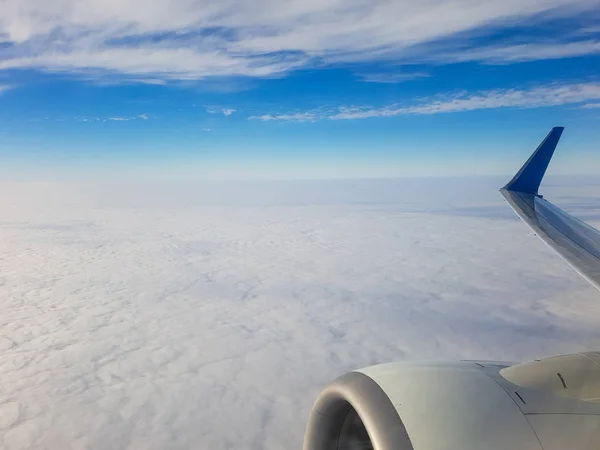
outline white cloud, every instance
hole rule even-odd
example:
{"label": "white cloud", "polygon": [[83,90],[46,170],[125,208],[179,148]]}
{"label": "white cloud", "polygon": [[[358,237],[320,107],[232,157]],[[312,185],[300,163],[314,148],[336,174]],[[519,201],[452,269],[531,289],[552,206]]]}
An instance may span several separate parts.
{"label": "white cloud", "polygon": [[450,50],[435,51],[427,56],[427,60],[438,63],[451,62],[480,61],[493,64],[506,64],[516,62],[565,58],[596,54],[600,53],[600,41],[589,40],[564,43],[557,42],[551,43],[530,43],[496,46],[486,46],[474,49]]}
{"label": "white cloud", "polygon": [[427,73],[421,72],[408,72],[406,73],[368,73],[359,75],[363,81],[369,82],[380,83],[399,83],[416,79],[423,78],[431,77],[431,75]]}
{"label": "white cloud", "polygon": [[[146,114],[140,114],[136,116],[117,116],[109,117],[105,120],[112,121],[122,121],[143,120],[147,120],[151,117],[150,116]],[[97,118],[94,120],[101,120],[103,119]]]}
{"label": "white cloud", "polygon": [[[282,4],[273,0],[254,0],[241,3],[235,0],[149,0],[141,7],[133,0],[7,0],[0,4],[0,36],[4,44],[0,54],[0,68],[36,68],[47,71],[80,72],[87,77],[115,73],[142,82],[159,83],[173,79],[182,80],[241,75],[260,77],[275,76],[316,61],[320,64],[390,58],[401,63],[406,58],[422,58],[428,56],[427,43],[464,41],[471,33],[493,32],[497,29],[525,23],[534,24],[548,20],[572,18],[586,12],[591,18],[599,6],[598,0],[483,0],[370,1],[358,0],[292,0]],[[557,57],[556,50],[546,51],[534,45],[526,49],[488,49],[479,54],[470,47],[463,50],[470,58],[488,60],[487,51],[496,52],[494,59],[521,60]],[[557,43],[564,55],[597,53],[597,44],[591,41]],[[464,58],[461,51],[454,59]],[[420,47],[427,54],[419,54]],[[515,55],[515,51],[529,55]],[[574,36],[578,25],[573,25]]]}
{"label": "white cloud", "polygon": [[85,116],[57,117],[47,116],[42,118],[41,120],[56,121],[66,121],[93,122],[109,122],[113,121],[118,122],[122,122],[140,120],[147,120],[155,118],[156,116],[149,114],[139,114],[135,116]]}
{"label": "white cloud", "polygon": [[13,85],[1,84],[0,85],[0,95],[5,92],[9,90],[14,88],[14,86]]}
{"label": "white cloud", "polygon": [[598,103],[587,103],[580,106],[580,108],[585,109],[593,109],[600,108],[600,102]]}
{"label": "white cloud", "polygon": [[525,89],[509,89],[484,91],[477,93],[464,93],[425,99],[418,103],[405,105],[399,104],[394,104],[380,108],[355,106],[344,106],[328,110],[324,109],[314,110],[302,113],[284,114],[266,114],[249,117],[264,121],[301,121],[361,119],[376,117],[391,117],[403,115],[418,115],[459,112],[486,109],[511,108],[536,108],[576,104],[600,99],[600,83],[558,84],[559,83]]}
{"label": "white cloud", "polygon": [[[496,191],[496,183],[488,185],[408,180],[379,182],[331,182],[181,185],[122,183],[75,184],[1,183],[0,296],[0,412],[2,448],[59,447],[173,449],[205,448],[300,449],[306,418],[315,396],[324,383],[350,369],[379,362],[417,358],[483,358],[517,360],[595,348],[600,338],[600,305],[595,292],[517,220]],[[565,200],[573,191],[562,189]]]}
{"label": "white cloud", "polygon": [[213,114],[222,114],[226,116],[229,116],[236,112],[237,110],[233,108],[224,108],[210,107],[206,109],[208,113]]}
{"label": "white cloud", "polygon": [[593,34],[600,33],[600,26],[586,26],[588,27],[584,27],[579,30],[578,29],[578,33],[583,34]]}
{"label": "white cloud", "polygon": [[266,114],[258,116],[250,116],[249,119],[252,120],[258,120],[266,122],[271,121],[278,121],[301,122],[314,122],[322,117],[322,112],[309,111],[309,112],[296,113],[282,114],[274,114],[276,115]]}

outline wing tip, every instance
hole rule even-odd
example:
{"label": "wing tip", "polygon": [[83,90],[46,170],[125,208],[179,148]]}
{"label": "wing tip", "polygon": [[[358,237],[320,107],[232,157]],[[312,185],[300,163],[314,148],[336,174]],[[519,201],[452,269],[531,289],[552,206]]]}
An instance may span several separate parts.
{"label": "wing tip", "polygon": [[538,190],[547,168],[562,134],[564,130],[564,126],[554,126],[530,157],[516,174],[511,181],[504,186],[501,190],[516,191],[534,195],[538,195]]}

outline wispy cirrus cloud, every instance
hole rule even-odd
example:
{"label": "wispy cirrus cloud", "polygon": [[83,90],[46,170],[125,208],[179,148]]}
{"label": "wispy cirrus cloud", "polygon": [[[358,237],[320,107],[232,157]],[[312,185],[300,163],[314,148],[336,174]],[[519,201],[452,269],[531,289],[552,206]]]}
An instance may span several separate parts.
{"label": "wispy cirrus cloud", "polygon": [[229,116],[236,112],[237,110],[233,108],[227,108],[213,107],[209,107],[205,110],[210,114],[222,114],[226,116]]}
{"label": "wispy cirrus cloud", "polygon": [[427,98],[411,104],[393,104],[379,108],[368,106],[342,106],[326,110],[322,109],[300,112],[277,114],[267,114],[252,116],[248,119],[266,121],[301,122],[323,120],[346,120],[407,115],[421,115],[460,112],[487,109],[512,108],[536,108],[578,104],[583,103],[582,108],[592,108],[590,101],[600,100],[600,83],[579,83],[577,84],[554,84],[521,89],[488,90],[476,93],[462,93],[433,98]]}
{"label": "wispy cirrus cloud", "polygon": [[258,120],[266,122],[271,121],[303,122],[314,122],[320,119],[324,118],[328,118],[326,113],[313,111],[309,111],[305,112],[299,113],[275,114],[265,114],[257,116],[250,116],[249,119],[252,120]]}
{"label": "wispy cirrus cloud", "polygon": [[431,74],[424,72],[407,72],[405,73],[371,73],[359,74],[359,76],[364,82],[383,83],[393,84],[418,79],[431,77]]}
{"label": "wispy cirrus cloud", "polygon": [[12,85],[4,84],[0,84],[0,95],[1,95],[5,92],[9,90],[14,88],[14,86]]}
{"label": "wispy cirrus cloud", "polygon": [[107,120],[112,121],[121,121],[142,120],[146,120],[150,117],[149,116],[145,114],[139,114],[141,115],[131,116],[115,116],[107,118]]}
{"label": "wispy cirrus cloud", "polygon": [[506,64],[538,60],[560,59],[565,58],[596,54],[600,54],[600,40],[586,40],[584,41],[562,42],[523,43],[494,46],[485,46],[478,48],[436,51],[427,56],[429,60],[439,63],[456,62],[479,61],[491,64]]}
{"label": "wispy cirrus cloud", "polygon": [[[196,80],[219,76],[276,77],[301,67],[393,58],[398,63],[418,59],[446,62],[466,60],[511,62],[598,53],[597,42],[588,35],[581,41],[573,41],[577,28],[585,28],[573,20],[571,37],[545,44],[507,47],[486,47],[465,39],[472,35],[483,36],[507,29],[519,37],[519,25],[526,21],[530,24],[579,18],[585,12],[589,19],[598,13],[599,0],[480,0],[428,0],[423,2],[374,0],[291,0],[282,4],[273,0],[253,0],[241,3],[235,0],[148,0],[141,9],[135,0],[108,2],[101,0],[6,0],[0,4],[0,69],[31,68],[49,72],[67,72],[99,77],[110,75],[145,83],[160,83],[170,80]],[[450,48],[440,55],[434,51],[440,41]],[[556,35],[555,29],[549,29],[547,39]]]}
{"label": "wispy cirrus cloud", "polygon": [[67,119],[63,118],[52,119],[48,117],[44,120],[55,120],[62,121],[73,120],[79,122],[122,122],[138,120],[147,120],[151,118],[151,114],[140,114],[133,116],[111,116],[107,117],[91,116],[83,116],[68,118]]}

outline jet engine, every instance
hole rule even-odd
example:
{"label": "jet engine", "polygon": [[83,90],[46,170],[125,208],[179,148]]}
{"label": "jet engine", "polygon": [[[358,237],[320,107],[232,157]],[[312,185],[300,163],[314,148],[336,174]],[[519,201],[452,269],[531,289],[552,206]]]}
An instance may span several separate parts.
{"label": "jet engine", "polygon": [[316,400],[307,424],[303,449],[308,450],[536,450],[600,450],[600,351],[559,356],[518,364],[484,361],[436,362],[405,362],[376,365],[345,374],[326,386]]}

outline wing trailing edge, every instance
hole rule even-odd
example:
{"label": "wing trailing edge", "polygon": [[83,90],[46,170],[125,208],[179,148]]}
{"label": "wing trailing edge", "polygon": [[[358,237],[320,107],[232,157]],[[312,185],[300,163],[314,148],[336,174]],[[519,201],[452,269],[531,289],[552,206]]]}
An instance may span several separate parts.
{"label": "wing trailing edge", "polygon": [[563,258],[566,262],[595,287],[600,289],[600,232],[594,228],[567,213],[553,204],[542,198],[538,193],[539,187],[563,130],[563,127],[554,127],[510,182],[499,191],[516,213],[540,238]]}

